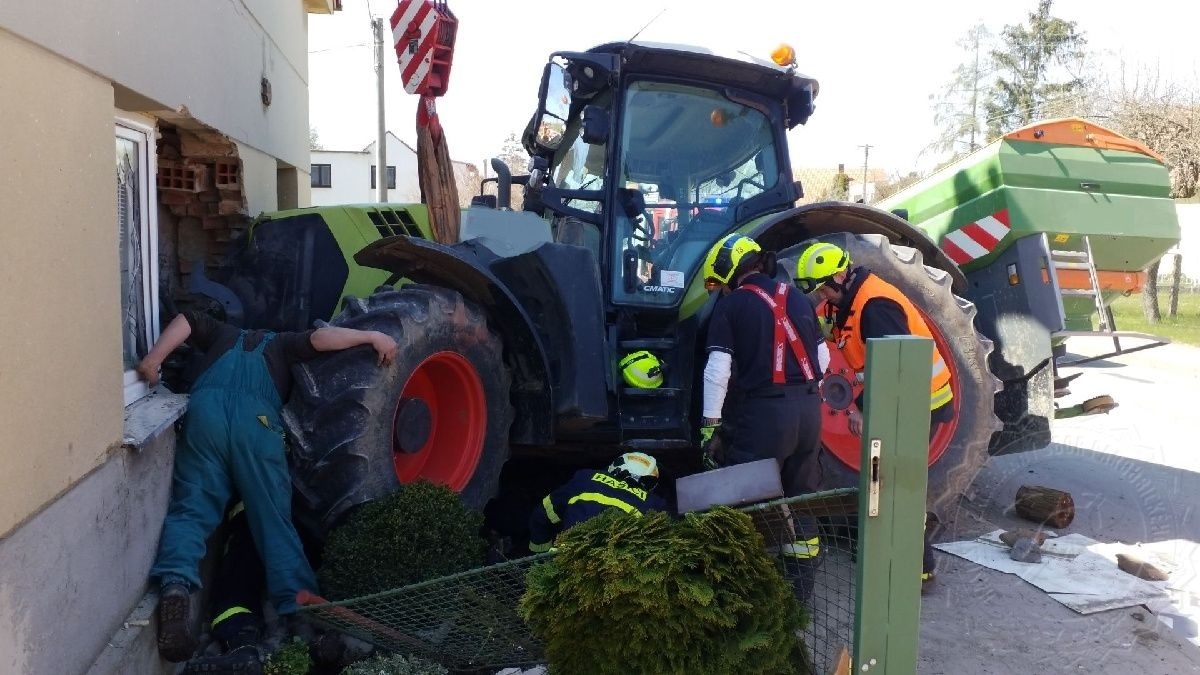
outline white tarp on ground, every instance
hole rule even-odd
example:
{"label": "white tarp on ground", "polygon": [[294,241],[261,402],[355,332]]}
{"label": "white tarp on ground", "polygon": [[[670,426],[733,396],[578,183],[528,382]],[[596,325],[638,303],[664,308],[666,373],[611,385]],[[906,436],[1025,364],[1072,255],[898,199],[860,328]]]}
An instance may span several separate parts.
{"label": "white tarp on ground", "polygon": [[1020,563],[1009,558],[1010,547],[999,540],[1002,530],[996,530],[973,540],[935,544],[936,548],[995,570],[1016,575],[1045,591],[1055,600],[1084,615],[1111,609],[1147,604],[1167,597],[1167,582],[1146,581],[1120,570],[1115,563],[1115,553],[1127,552],[1163,568],[1170,568],[1164,562],[1149,556],[1141,548],[1116,544],[1103,544],[1079,534],[1047,539],[1042,548],[1042,561],[1038,563]]}

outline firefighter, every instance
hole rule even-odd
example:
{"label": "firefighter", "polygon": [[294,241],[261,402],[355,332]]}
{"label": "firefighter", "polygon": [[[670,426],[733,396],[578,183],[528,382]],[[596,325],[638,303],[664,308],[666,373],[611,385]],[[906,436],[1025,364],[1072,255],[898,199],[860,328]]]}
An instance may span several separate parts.
{"label": "firefighter", "polygon": [[655,458],[645,453],[631,452],[623,454],[613,461],[605,471],[578,470],[569,481],[549,494],[532,511],[529,524],[530,534],[529,549],[535,553],[549,551],[558,533],[598,515],[607,509],[615,508],[638,517],[648,511],[664,510],[665,502],[654,493],[658,481],[659,471]]}
{"label": "firefighter", "polygon": [[[824,319],[830,325],[831,339],[861,381],[866,366],[866,340],[885,336],[913,335],[931,338],[933,333],[913,304],[900,290],[863,266],[854,266],[847,252],[835,244],[817,241],[804,249],[797,261],[795,282],[800,290],[825,301]],[[936,346],[932,357],[930,389],[930,441],[940,426],[951,421],[953,417],[951,374],[944,356]],[[863,393],[859,394],[849,412],[849,428],[853,434],[862,435]],[[929,581],[933,579],[934,563],[927,531],[922,580]]]}
{"label": "firefighter", "polygon": [[175,317],[137,368],[138,375],[152,385],[159,379],[159,368],[170,353],[186,341],[205,353],[205,368],[192,387],[189,404],[175,456],[171,498],[150,577],[159,579],[158,644],[161,657],[174,662],[187,660],[196,646],[190,623],[191,592],[200,587],[199,566],[207,539],[220,522],[233,492],[242,496],[253,540],[265,564],[268,594],[280,615],[292,614],[298,609],[295,598],[300,590],[316,590],[316,581],[291,520],[291,486],[279,413],[291,385],[291,366],[324,353],[368,344],[375,349],[379,366],[391,365],[398,346],[391,337],[379,332],[327,326],[312,331],[279,333],[241,330],[196,312],[186,311]]}
{"label": "firefighter", "polygon": [[[784,494],[789,497],[817,491],[820,485],[820,356],[817,348],[821,338],[812,301],[786,283],[776,282],[774,253],[765,253],[753,239],[737,233],[725,237],[710,250],[704,264],[705,281],[723,290],[709,321],[700,436],[708,459],[718,427],[723,451],[720,463],[728,466],[772,457],[779,463]],[[782,548],[786,571],[802,601],[811,593],[813,571],[821,549],[815,519],[807,516],[793,518],[797,539]],[[735,391],[726,401],[732,371],[737,373]]]}

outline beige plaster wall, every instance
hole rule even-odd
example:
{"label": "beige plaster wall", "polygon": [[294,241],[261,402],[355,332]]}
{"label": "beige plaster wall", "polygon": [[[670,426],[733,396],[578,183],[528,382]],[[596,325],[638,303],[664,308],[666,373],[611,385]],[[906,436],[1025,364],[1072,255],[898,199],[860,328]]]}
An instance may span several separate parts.
{"label": "beige plaster wall", "polygon": [[105,460],[108,449],[122,438],[122,367],[119,311],[97,311],[119,306],[118,230],[116,226],[113,91],[109,82],[0,28],[0,120],[5,121],[0,137],[0,292],[0,491],[0,537]]}

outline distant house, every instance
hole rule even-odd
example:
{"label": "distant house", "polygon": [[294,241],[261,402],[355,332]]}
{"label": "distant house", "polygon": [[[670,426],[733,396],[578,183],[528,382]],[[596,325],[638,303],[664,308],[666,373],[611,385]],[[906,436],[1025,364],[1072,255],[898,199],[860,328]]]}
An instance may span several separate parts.
{"label": "distant house", "polygon": [[[831,200],[858,201],[864,197],[863,167],[840,165],[836,167],[793,167],[793,179],[800,181],[803,187],[804,195],[801,202],[806,203]],[[875,187],[888,180],[888,172],[880,168],[868,168],[865,191],[867,204],[874,200]]]}
{"label": "distant house", "polygon": [[[310,151],[311,201],[314,206],[376,202],[376,187],[375,152],[376,142],[372,143],[360,150],[314,150]],[[386,153],[387,201],[391,203],[421,203],[421,198],[417,170],[417,158],[415,149],[389,131],[386,135],[387,141]],[[479,191],[479,171],[472,163],[453,162],[462,204],[468,204],[471,196]]]}

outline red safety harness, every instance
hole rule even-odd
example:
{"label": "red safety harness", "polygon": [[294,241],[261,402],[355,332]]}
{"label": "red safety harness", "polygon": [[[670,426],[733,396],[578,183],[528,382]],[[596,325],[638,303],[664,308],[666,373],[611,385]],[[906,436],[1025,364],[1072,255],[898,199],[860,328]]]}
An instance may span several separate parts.
{"label": "red safety harness", "polygon": [[773,384],[786,384],[786,377],[784,359],[784,342],[789,345],[807,381],[812,382],[816,380],[813,367],[794,325],[788,317],[786,300],[788,291],[788,284],[780,283],[773,298],[766,291],[755,285],[749,284],[739,287],[753,292],[768,305],[774,315]]}

